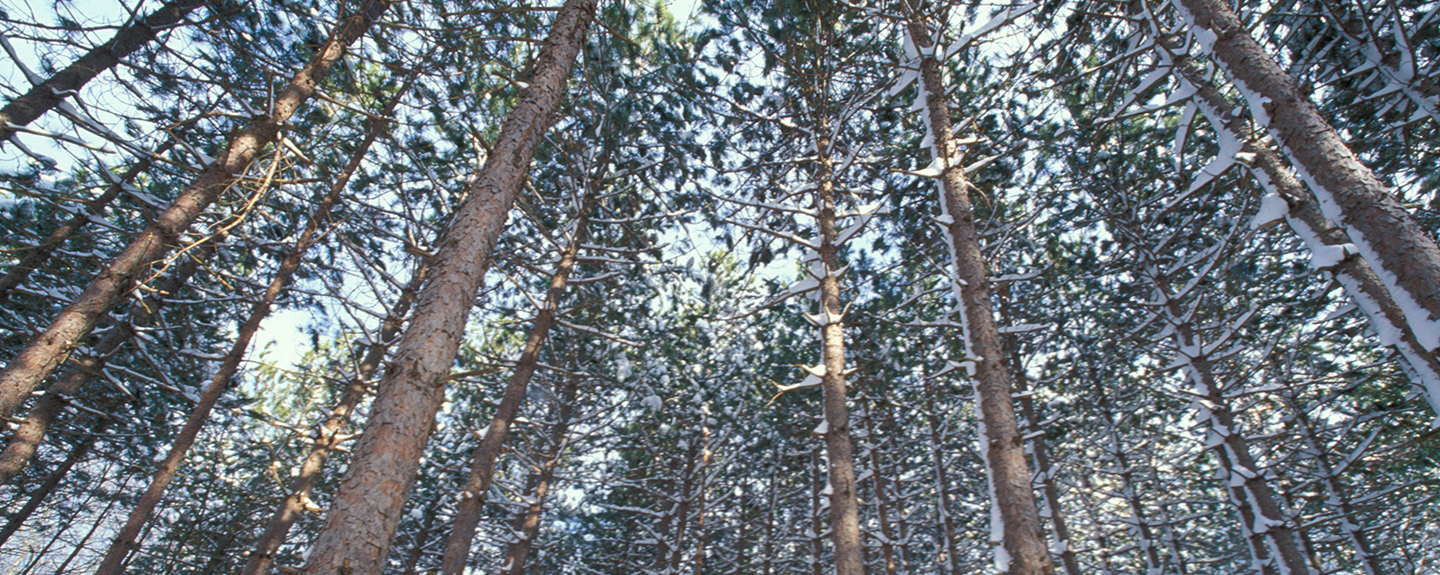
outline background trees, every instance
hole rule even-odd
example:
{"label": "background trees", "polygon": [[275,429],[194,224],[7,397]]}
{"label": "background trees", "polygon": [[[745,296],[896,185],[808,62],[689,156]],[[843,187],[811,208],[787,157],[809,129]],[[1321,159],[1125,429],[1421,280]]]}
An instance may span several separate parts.
{"label": "background trees", "polygon": [[[34,94],[64,102],[2,132],[0,350],[10,374],[32,356],[53,367],[8,388],[0,565],[15,573],[93,571],[113,546],[113,566],[138,572],[216,573],[300,570],[422,573],[441,568],[448,539],[469,541],[447,568],[510,573],[1046,573],[1424,573],[1437,568],[1434,321],[1415,249],[1388,254],[1351,208],[1382,204],[1419,243],[1434,242],[1440,12],[1426,3],[1277,2],[1186,3],[704,2],[691,6],[620,2],[520,5],[505,2],[301,5],[286,2],[145,4],[93,11],[68,4],[5,7],[0,19],[7,97],[28,110]],[[437,353],[405,433],[421,438],[405,451],[386,441],[394,378],[412,375],[392,351],[437,345],[414,301],[449,284],[435,269],[479,258],[489,270],[453,292],[454,311],[435,314],[459,351]],[[513,419],[484,494],[468,482],[477,447],[498,411],[538,306],[554,310],[555,324],[531,343],[534,377],[512,397]],[[164,250],[129,247],[214,166],[249,125],[267,133],[166,236]],[[104,308],[89,308],[51,355],[31,345],[129,250],[145,252]],[[456,231],[486,201],[486,163],[510,166],[515,187],[485,209],[486,241],[468,242]],[[1335,171],[1288,135],[1296,105],[1352,167]],[[393,483],[384,519],[353,502],[378,490],[365,469],[415,470]],[[545,35],[593,9],[593,25],[569,29],[574,61],[541,57]],[[257,305],[275,307],[247,358],[221,370]],[[287,86],[316,57],[331,63],[303,105],[287,112]],[[503,121],[542,89],[552,112],[518,132]],[[107,66],[57,92],[41,84],[101,54]],[[1372,182],[1363,202],[1331,201],[1341,171]],[[152,512],[135,512],[145,487],[163,468],[176,471]],[[1026,470],[1011,474],[1009,499],[992,485],[999,451]],[[572,252],[568,289],[547,299],[548,276]],[[995,341],[977,352],[974,312],[993,317]],[[1262,91],[1248,66],[1261,59],[1283,93]],[[127,516],[138,517],[135,546],[111,545]],[[370,559],[326,546],[342,528]],[[166,459],[193,413],[194,446]],[[969,234],[969,265],[954,267],[954,239]],[[336,31],[354,36],[343,55],[321,49]],[[314,246],[287,261],[312,216]],[[460,515],[475,520],[474,536],[451,536]],[[378,526],[394,536],[363,539],[353,525]],[[266,300],[272,277],[294,275]]]}

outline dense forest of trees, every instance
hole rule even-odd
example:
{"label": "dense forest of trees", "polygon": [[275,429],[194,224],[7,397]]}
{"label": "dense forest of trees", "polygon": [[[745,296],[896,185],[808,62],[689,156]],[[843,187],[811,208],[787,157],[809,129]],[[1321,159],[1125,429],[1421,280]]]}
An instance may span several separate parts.
{"label": "dense forest of trees", "polygon": [[1440,4],[1421,0],[1052,0],[1016,4],[941,0],[701,0],[691,5],[619,0],[503,1],[60,0],[0,5],[0,233],[0,571],[21,575],[75,573],[269,574],[901,574],[1390,575],[1440,573]]}

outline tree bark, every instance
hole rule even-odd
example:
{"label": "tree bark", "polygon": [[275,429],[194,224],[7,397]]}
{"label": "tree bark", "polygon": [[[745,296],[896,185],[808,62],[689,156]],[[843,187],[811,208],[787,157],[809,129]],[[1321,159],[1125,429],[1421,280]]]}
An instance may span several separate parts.
{"label": "tree bark", "polygon": [[25,126],[63,102],[64,98],[76,92],[99,74],[115,66],[122,59],[155,39],[160,30],[176,25],[191,11],[206,4],[210,0],[172,0],[146,16],[121,28],[113,38],[91,50],[67,67],[29,90],[0,109],[0,143],[12,138],[19,127]]}
{"label": "tree bark", "polygon": [[381,570],[409,491],[415,480],[419,459],[434,422],[475,295],[483,281],[496,242],[541,138],[553,122],[570,70],[596,9],[595,0],[566,0],[542,49],[531,80],[501,131],[499,138],[440,243],[431,279],[421,290],[415,315],[378,390],[370,418],[356,447],[327,521],[312,547],[304,572],[308,575],[375,575]]}
{"label": "tree bark", "polygon": [[[1162,55],[1172,60],[1173,67],[1195,90],[1195,96],[1216,129],[1227,131],[1239,141],[1246,142],[1242,151],[1255,156],[1249,167],[1262,185],[1280,197],[1289,206],[1284,218],[1287,225],[1312,251],[1345,249],[1351,239],[1328,219],[1285,160],[1269,146],[1254,137],[1234,108],[1209,78],[1200,65],[1187,55],[1175,52],[1166,39],[1160,39]],[[1440,359],[1423,345],[1407,318],[1404,310],[1365,258],[1347,249],[1329,268],[1367,315],[1381,345],[1394,348],[1408,367],[1407,373],[1416,387],[1421,390],[1435,413],[1440,414]]]}
{"label": "tree bark", "polygon": [[1401,305],[1408,323],[1425,350],[1440,348],[1440,247],[1368,168],[1354,154],[1313,103],[1298,88],[1293,80],[1255,41],[1230,7],[1222,0],[1181,0],[1177,5],[1186,11],[1199,33],[1212,36],[1215,59],[1247,96],[1253,117],[1273,135],[1303,179],[1308,180],[1325,216],[1344,230],[1359,253],[1369,261],[1395,301]]}
{"label": "tree bark", "polygon": [[506,388],[493,418],[472,459],[471,470],[457,507],[451,533],[447,541],[441,572],[445,575],[459,575],[465,568],[473,541],[493,479],[496,463],[507,439],[512,424],[527,396],[530,382],[538,366],[540,354],[556,317],[570,275],[576,262],[582,245],[588,236],[586,221],[593,202],[588,194],[575,220],[575,230],[550,280],[546,298],[534,321],[511,379]]}
{"label": "tree bark", "polygon": [[368,386],[386,356],[391,344],[400,334],[403,323],[415,299],[416,293],[428,274],[430,262],[422,259],[408,284],[402,291],[381,325],[377,339],[368,346],[353,376],[348,378],[340,398],[332,408],[330,414],[318,427],[318,437],[301,466],[299,473],[289,486],[290,495],[286,497],[268,522],[265,530],[253,546],[252,552],[241,575],[265,575],[273,564],[276,553],[283,544],[289,530],[310,501],[310,494],[321,476],[330,454],[344,439],[341,434],[359,404],[367,394]]}
{"label": "tree bark", "polygon": [[[1033,394],[1029,388],[1021,351],[1021,343],[1016,335],[1003,339],[1003,346],[1013,370],[1014,382],[1021,413],[1028,425],[1022,432],[1027,436],[1033,437],[1031,444],[1045,505],[1042,518],[1049,518],[1053,526],[1055,543],[1060,550],[1061,563],[1067,575],[1082,575],[1064,512],[1054,480],[1054,474],[1041,416],[1035,406]],[[1010,293],[1007,284],[997,289],[1002,317],[1006,321],[1014,322],[1018,321],[1012,312]]]}
{"label": "tree bark", "polygon": [[815,143],[818,157],[815,176],[815,205],[820,234],[818,259],[808,272],[819,281],[821,324],[819,328],[822,350],[822,383],[825,431],[822,435],[826,447],[830,506],[831,537],[835,548],[835,575],[861,575],[865,574],[864,551],[859,525],[852,439],[849,420],[845,360],[844,322],[845,308],[841,303],[839,250],[833,163],[831,157],[828,123],[822,120],[817,123]]}
{"label": "tree bark", "polygon": [[58,416],[94,375],[99,374],[111,356],[133,337],[136,327],[150,324],[166,303],[166,297],[174,297],[215,250],[215,238],[193,249],[189,258],[179,265],[158,290],[157,294],[147,297],[131,313],[127,320],[119,323],[87,353],[78,358],[45,392],[26,416],[0,453],[0,485],[9,483],[27,466]]}
{"label": "tree bark", "polygon": [[31,340],[0,372],[0,417],[8,417],[68,355],[79,339],[91,329],[95,322],[109,312],[132,287],[145,270],[164,256],[177,239],[209,205],[234,183],[264,147],[276,140],[281,127],[312,94],[329,69],[390,5],[389,0],[367,0],[359,12],[343,20],[313,59],[302,68],[276,97],[270,115],[255,120],[231,141],[226,151],[183,191],[177,199],[119,255],[114,259],[72,303],[63,310],[46,330]]}
{"label": "tree bark", "polygon": [[41,242],[27,250],[25,257],[0,278],[0,303],[4,302],[16,288],[24,282],[32,272],[45,263],[51,255],[73,236],[91,222],[91,218],[99,214],[113,201],[131,185],[137,176],[149,170],[153,163],[155,157],[169,149],[175,143],[173,138],[155,150],[151,156],[142,157],[118,179],[112,182],[101,195],[88,202],[68,220],[54,230]]}
{"label": "tree bark", "polygon": [[[304,228],[279,266],[261,299],[253,304],[247,319],[239,329],[235,341],[175,440],[167,456],[161,463],[152,482],[131,513],[125,525],[115,539],[97,571],[96,575],[119,575],[124,559],[131,552],[136,537],[153,512],[214,407],[239,369],[254,336],[303,261],[304,256],[316,241],[320,229],[329,222],[331,212],[374,141],[387,122],[378,120],[373,122],[348,163],[319,202]],[[385,107],[384,115],[391,113],[402,96],[398,95]],[[402,93],[416,77],[412,73],[402,89]]]}
{"label": "tree bark", "polygon": [[921,85],[929,133],[933,140],[932,157],[938,161],[942,214],[955,274],[950,278],[963,319],[968,359],[974,363],[973,377],[981,426],[982,451],[993,496],[992,522],[997,523],[1004,540],[994,543],[997,567],[1012,575],[1050,575],[1056,571],[1044,540],[1023,444],[1011,396],[1011,381],[994,318],[992,302],[972,206],[968,195],[970,186],[961,167],[962,152],[954,141],[946,92],[931,35],[918,10],[912,9],[907,31],[922,55],[919,61]]}

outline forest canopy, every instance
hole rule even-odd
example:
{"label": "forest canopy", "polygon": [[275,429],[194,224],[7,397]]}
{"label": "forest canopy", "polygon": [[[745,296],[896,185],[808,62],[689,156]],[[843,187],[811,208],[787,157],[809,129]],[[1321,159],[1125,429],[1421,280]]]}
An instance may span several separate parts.
{"label": "forest canopy", "polygon": [[0,4],[0,436],[0,571],[29,574],[750,574],[1420,574],[1440,572],[1440,134],[1440,4],[1413,0],[1051,0],[1029,3],[929,0],[630,1],[256,0],[8,0]]}

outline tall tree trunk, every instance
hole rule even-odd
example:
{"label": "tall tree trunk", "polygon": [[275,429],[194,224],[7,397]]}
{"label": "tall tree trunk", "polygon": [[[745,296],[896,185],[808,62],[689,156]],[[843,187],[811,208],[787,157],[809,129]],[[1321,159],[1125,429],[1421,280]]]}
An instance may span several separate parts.
{"label": "tall tree trunk", "polygon": [[[214,407],[239,369],[254,336],[270,313],[275,302],[300,266],[309,248],[313,246],[322,227],[329,222],[331,212],[374,141],[387,122],[375,119],[348,163],[317,206],[300,234],[279,266],[261,299],[254,303],[246,320],[240,327],[235,340],[171,447],[170,451],[160,465],[152,482],[131,513],[125,525],[115,539],[97,571],[97,575],[119,575],[123,561],[132,549],[136,537],[153,512]],[[386,107],[384,115],[391,113],[402,96],[398,94]],[[401,89],[402,93],[416,77],[412,74]]]}
{"label": "tall tree trunk", "polygon": [[1272,134],[1314,193],[1325,216],[1344,230],[1360,254],[1368,260],[1403,311],[1420,344],[1427,350],[1440,349],[1440,247],[1370,170],[1356,156],[1289,75],[1255,41],[1227,3],[1220,0],[1182,0],[1177,3],[1208,40],[1213,39],[1214,58],[1246,95],[1253,117]]}
{"label": "tall tree trunk", "polygon": [[[1062,565],[1067,575],[1081,575],[1081,570],[1072,544],[1070,532],[1054,479],[1054,472],[1050,457],[1042,418],[1035,406],[1033,394],[1029,387],[1018,336],[1010,336],[1003,342],[1012,371],[1020,409],[1028,428],[1022,430],[1026,436],[1032,437],[1031,446],[1045,504],[1041,512],[1042,518],[1050,519],[1054,532],[1055,545],[1059,550]],[[998,291],[1002,316],[1007,321],[1017,321],[1011,310],[1011,301],[1008,286],[1002,286]]]}
{"label": "tall tree trunk", "polygon": [[416,293],[428,274],[430,261],[421,259],[408,284],[402,291],[381,325],[376,340],[369,344],[353,376],[347,379],[340,398],[332,408],[330,413],[318,428],[319,435],[301,466],[300,470],[289,486],[289,494],[271,517],[264,531],[254,544],[252,552],[241,575],[265,575],[269,570],[290,529],[309,503],[312,490],[321,477],[329,456],[343,440],[342,433],[358,405],[367,394],[367,387],[384,360],[391,344],[399,335],[404,321],[415,299]]}
{"label": "tall tree trunk", "polygon": [[831,158],[828,123],[822,118],[816,125],[817,170],[813,177],[816,188],[814,200],[820,234],[819,252],[809,271],[819,282],[819,329],[822,348],[821,383],[824,411],[824,439],[828,463],[827,481],[829,486],[831,535],[835,550],[835,575],[861,575],[865,573],[864,550],[859,527],[858,507],[847,399],[844,329],[845,307],[841,303],[839,244],[833,162]]}
{"label": "tall tree trunk", "polygon": [[64,98],[75,93],[93,78],[116,65],[124,58],[155,39],[159,31],[177,24],[191,11],[206,4],[209,0],[172,0],[139,20],[131,22],[120,29],[113,38],[94,48],[64,69],[38,84],[0,109],[0,142],[8,141],[18,130],[62,103]]}
{"label": "tall tree trunk", "polygon": [[53,491],[72,468],[87,455],[99,435],[104,433],[110,421],[102,419],[81,442],[72,448],[66,459],[47,476],[45,481],[30,493],[30,497],[24,505],[13,513],[4,527],[0,529],[0,548],[4,545]]}
{"label": "tall tree trunk", "polygon": [[588,236],[586,219],[593,206],[593,199],[587,195],[574,221],[574,231],[550,280],[546,297],[534,320],[514,372],[493,418],[472,459],[471,472],[464,487],[447,544],[440,571],[445,575],[459,575],[465,568],[473,541],[493,479],[496,463],[507,439],[512,424],[527,396],[530,382],[538,366],[540,354],[556,317],[566,286],[583,244]]}
{"label": "tall tree trunk", "polygon": [[175,144],[175,140],[171,139],[155,150],[151,156],[142,157],[117,179],[112,182],[101,195],[89,201],[68,220],[50,233],[46,238],[36,245],[27,249],[24,258],[4,274],[0,279],[0,303],[4,302],[14,290],[24,282],[32,272],[44,264],[55,251],[92,221],[92,217],[100,214],[106,207],[126,190],[139,175],[149,170],[157,156],[163,153]]}
{"label": "tall tree trunk", "polygon": [[[1250,166],[1258,181],[1288,206],[1284,218],[1288,226],[1307,246],[1316,257],[1316,263],[1324,262],[1367,315],[1381,345],[1395,348],[1408,367],[1407,372],[1415,386],[1422,391],[1434,412],[1440,415],[1440,360],[1433,351],[1427,350],[1406,317],[1406,313],[1366,259],[1345,248],[1351,239],[1324,215],[1316,201],[1297,178],[1286,161],[1268,145],[1252,134],[1241,117],[1198,63],[1172,46],[1173,40],[1160,38],[1161,59],[1169,59],[1173,67],[1195,90],[1196,100],[1215,129],[1228,131],[1234,138],[1245,143],[1243,151],[1255,156]],[[1321,256],[1328,251],[1341,257]]]}
{"label": "tall tree trunk", "polygon": [[[1194,386],[1190,393],[1206,402],[1194,404],[1200,412],[1196,418],[1205,427],[1207,435],[1206,444],[1216,457],[1231,497],[1233,505],[1249,542],[1256,565],[1260,565],[1264,574],[1304,575],[1311,571],[1295,539],[1294,532],[1284,519],[1274,491],[1269,484],[1265,471],[1259,467],[1250,452],[1248,442],[1237,426],[1227,395],[1215,377],[1211,360],[1202,353],[1200,357],[1186,356],[1185,373]],[[1190,322],[1191,315],[1187,314],[1169,286],[1169,278],[1161,276],[1149,276],[1174,328],[1174,342],[1177,350],[1201,350],[1206,349]]]}
{"label": "tall tree trunk", "polygon": [[1385,571],[1365,532],[1364,526],[1349,490],[1345,486],[1340,473],[1330,459],[1330,454],[1316,433],[1305,407],[1292,395],[1286,398],[1293,411],[1308,454],[1318,466],[1318,472],[1327,493],[1326,505],[1333,508],[1333,512],[1340,518],[1341,528],[1350,545],[1356,561],[1365,569],[1365,575],[1383,575]]}
{"label": "tall tree trunk", "polygon": [[45,392],[26,416],[0,453],[0,484],[7,484],[27,466],[57,418],[74,397],[84,388],[92,376],[99,374],[111,356],[132,338],[138,326],[148,326],[166,304],[166,298],[175,296],[188,282],[215,250],[216,237],[208,240],[191,250],[190,257],[180,264],[158,289],[156,294],[145,298],[131,313],[127,320],[119,323],[87,353],[80,356]]}
{"label": "tall tree trunk", "polygon": [[523,575],[530,551],[539,532],[546,497],[554,482],[555,471],[568,433],[578,388],[579,377],[570,376],[567,380],[556,406],[556,422],[550,431],[549,450],[541,456],[540,466],[532,476],[534,480],[525,513],[517,516],[513,531],[520,533],[520,538],[508,545],[501,575]]}
{"label": "tall tree trunk", "polygon": [[918,2],[912,4],[908,33],[921,54],[918,65],[929,137],[934,141],[930,152],[940,168],[939,185],[942,214],[954,271],[951,281],[963,321],[968,360],[974,362],[974,381],[984,460],[992,493],[992,523],[997,533],[1003,533],[1003,541],[994,543],[997,568],[1012,575],[1049,575],[1056,571],[1043,538],[1031,478],[1011,396],[1011,381],[995,321],[989,286],[969,194],[970,185],[960,165],[963,154],[954,138],[940,64],[934,53],[933,39],[919,11]]}
{"label": "tall tree trunk", "polygon": [[1137,541],[1136,546],[1142,553],[1148,573],[1162,573],[1163,567],[1151,527],[1145,512],[1144,502],[1141,500],[1135,475],[1124,449],[1119,432],[1119,424],[1114,419],[1115,411],[1101,381],[1094,379],[1097,406],[1102,415],[1106,435],[1110,441],[1110,456],[1120,480],[1119,490],[1131,513],[1131,520],[1127,522],[1133,531]]}
{"label": "tall tree trunk", "polygon": [[389,0],[367,0],[359,12],[342,21],[312,59],[291,80],[284,90],[277,94],[270,114],[252,122],[231,141],[226,151],[183,191],[177,199],[119,255],[113,260],[73,302],[62,311],[45,331],[32,339],[0,372],[0,417],[8,417],[65,358],[83,335],[118,303],[148,267],[162,258],[179,237],[207,207],[234,183],[264,147],[276,140],[281,127],[312,94],[329,69],[390,5]]}
{"label": "tall tree trunk", "polygon": [[379,388],[368,422],[337,493],[326,524],[312,546],[306,575],[376,575],[381,569],[418,468],[419,458],[431,431],[475,296],[481,285],[496,242],[541,138],[551,125],[572,66],[596,9],[595,0],[566,0],[542,48],[531,80],[501,131],[499,139],[441,241],[431,280],[421,290],[415,315]]}
{"label": "tall tree trunk", "polygon": [[859,400],[870,404],[863,405],[858,414],[864,429],[864,435],[857,435],[861,440],[862,449],[868,461],[873,494],[881,538],[881,551],[886,575],[895,575],[898,568],[894,546],[895,537],[891,525],[888,506],[889,502],[888,486],[883,473],[879,453],[879,447],[876,442],[877,431],[872,414],[876,402],[867,394]]}

